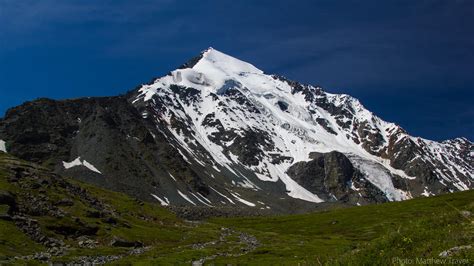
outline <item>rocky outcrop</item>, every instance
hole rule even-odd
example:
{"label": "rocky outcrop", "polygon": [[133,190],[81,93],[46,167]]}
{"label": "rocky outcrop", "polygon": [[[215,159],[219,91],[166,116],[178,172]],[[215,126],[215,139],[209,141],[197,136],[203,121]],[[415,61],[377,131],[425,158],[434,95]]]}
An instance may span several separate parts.
{"label": "rocky outcrop", "polygon": [[311,160],[306,162],[297,162],[290,167],[287,172],[290,177],[308,190],[318,195],[324,196],[325,201],[338,201],[347,202],[353,204],[366,204],[372,202],[384,202],[388,199],[375,187],[371,183],[364,179],[363,175],[354,167],[349,159],[344,154],[334,151],[329,153],[310,153]]}
{"label": "rocky outcrop", "polygon": [[[165,176],[169,179],[169,172],[181,177],[185,184],[185,190],[189,189],[206,193],[207,189],[203,187],[199,174],[188,165],[155,126],[149,125],[147,120],[143,119],[136,109],[129,104],[126,97],[89,98],[63,101],[57,101],[46,99],[40,99],[9,110],[4,119],[0,123],[0,134],[12,144],[9,152],[23,159],[35,162],[54,169],[61,174],[65,173],[78,179],[110,189],[120,191],[144,199],[153,200],[149,194],[157,193],[154,187],[165,186],[164,182],[169,181],[160,179]],[[101,174],[96,173],[85,167],[77,167],[66,169],[63,162],[70,162],[80,157],[99,169]],[[105,175],[114,178],[104,178]]]}

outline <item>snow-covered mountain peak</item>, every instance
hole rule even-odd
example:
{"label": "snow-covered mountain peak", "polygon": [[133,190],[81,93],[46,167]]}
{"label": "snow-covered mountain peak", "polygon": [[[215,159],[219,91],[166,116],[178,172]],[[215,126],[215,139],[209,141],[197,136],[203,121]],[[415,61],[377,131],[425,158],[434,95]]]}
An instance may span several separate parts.
{"label": "snow-covered mountain peak", "polygon": [[210,93],[219,94],[223,93],[229,89],[237,88],[241,91],[245,91],[256,94],[273,93],[279,93],[275,90],[283,91],[287,93],[291,93],[291,86],[283,81],[266,74],[261,70],[249,63],[243,61],[221,52],[211,47],[205,50],[198,56],[192,59],[181,67],[175,70],[170,72],[170,74],[159,79],[155,80],[154,84],[146,85],[141,88],[141,92],[147,95],[146,100],[150,100],[152,95],[156,94],[158,88],[167,87],[172,84],[187,88],[191,88]]}
{"label": "snow-covered mountain peak", "polygon": [[[99,182],[116,178],[115,183],[125,191],[136,188],[133,193],[151,195],[165,205],[191,204],[210,207],[239,204],[254,208],[292,209],[295,202],[341,201],[353,204],[364,204],[431,195],[474,188],[474,146],[469,140],[462,138],[437,142],[411,136],[398,125],[384,121],[368,110],[355,98],[348,95],[327,93],[321,88],[292,81],[282,76],[266,74],[252,65],[213,49],[209,48],[170,73],[123,96],[100,99],[84,99],[59,103],[52,101],[40,101],[20,107],[0,123],[0,151],[2,139],[12,154],[29,159],[31,155],[41,155],[40,161],[51,161],[48,154],[43,153],[51,147],[66,147],[56,154],[57,168],[70,174],[85,171],[81,177],[89,178],[91,170],[79,165],[93,165]],[[50,135],[38,134],[42,137],[20,136],[18,132],[28,132],[30,123]],[[38,120],[36,110],[42,110],[43,118]]]}
{"label": "snow-covered mountain peak", "polygon": [[217,69],[230,76],[238,75],[253,74],[263,74],[263,72],[251,64],[240,60],[231,56],[221,52],[211,47],[204,51],[201,59],[193,67],[194,70],[199,71],[205,73],[212,69],[216,70]]}
{"label": "snow-covered mountain peak", "polygon": [[[210,48],[180,68],[173,71],[168,75],[156,80],[154,84],[142,86],[132,103],[144,104],[149,107],[142,115],[154,114],[154,119],[165,125],[173,135],[172,139],[180,148],[184,158],[195,158],[202,166],[206,160],[211,160],[213,167],[222,168],[243,180],[241,186],[257,189],[257,185],[246,176],[252,175],[260,181],[283,182],[288,196],[313,202],[319,202],[328,198],[319,197],[322,191],[315,188],[310,189],[293,180],[290,173],[297,176],[299,171],[293,172],[295,163],[310,163],[316,154],[328,154],[335,151],[344,154],[353,166],[358,171],[389,200],[403,200],[412,196],[405,186],[422,171],[428,180],[433,172],[429,167],[421,168],[420,163],[429,163],[446,169],[435,173],[444,180],[448,180],[457,189],[466,189],[474,177],[470,163],[458,159],[461,153],[464,159],[468,151],[460,146],[472,147],[472,144],[440,143],[411,137],[398,125],[384,121],[365,108],[359,100],[348,95],[328,93],[318,87],[302,84],[277,75],[269,75],[250,64]],[[234,171],[236,167],[249,174],[245,175]],[[443,164],[430,159],[438,158]]]}

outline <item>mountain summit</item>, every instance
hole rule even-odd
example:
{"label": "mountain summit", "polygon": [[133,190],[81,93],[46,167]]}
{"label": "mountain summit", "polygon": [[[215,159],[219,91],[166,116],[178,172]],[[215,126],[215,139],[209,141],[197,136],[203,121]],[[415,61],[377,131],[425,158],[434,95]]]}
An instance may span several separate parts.
{"label": "mountain summit", "polygon": [[275,75],[268,75],[252,65],[213,49],[209,48],[179,68],[122,96],[58,101],[41,99],[10,109],[0,124],[0,143],[6,142],[4,150],[21,158],[41,163],[60,173],[148,200],[157,200],[163,205],[181,205],[215,207],[234,206],[279,212],[291,212],[296,208],[307,209],[324,202],[341,202],[360,205],[376,202],[393,201],[470,189],[474,186],[473,143],[463,137],[441,143],[411,136],[398,125],[384,121],[369,111],[356,99],[348,95],[327,93],[321,88],[303,84]]}

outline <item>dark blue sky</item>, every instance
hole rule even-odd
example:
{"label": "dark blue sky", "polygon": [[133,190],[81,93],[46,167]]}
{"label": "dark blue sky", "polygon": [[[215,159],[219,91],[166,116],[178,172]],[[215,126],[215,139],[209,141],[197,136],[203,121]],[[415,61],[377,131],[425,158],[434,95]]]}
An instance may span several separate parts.
{"label": "dark blue sky", "polygon": [[474,140],[474,0],[426,0],[374,1],[370,0],[324,1],[258,1],[242,0],[198,1],[150,0],[146,1],[96,0],[0,0],[0,114],[8,108],[39,97],[62,98],[117,95],[174,69],[209,46],[249,62],[269,73],[282,74],[291,79],[322,86],[329,92],[347,93],[360,99],[366,107],[386,120],[396,122],[414,135],[439,140],[461,136]]}

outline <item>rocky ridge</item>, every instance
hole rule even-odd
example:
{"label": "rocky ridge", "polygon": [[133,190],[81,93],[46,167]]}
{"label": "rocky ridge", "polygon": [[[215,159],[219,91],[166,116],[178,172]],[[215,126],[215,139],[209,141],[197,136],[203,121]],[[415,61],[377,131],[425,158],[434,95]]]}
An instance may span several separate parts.
{"label": "rocky ridge", "polygon": [[179,68],[122,96],[59,101],[40,99],[9,110],[0,123],[0,139],[6,142],[5,150],[13,155],[54,168],[57,173],[70,175],[81,180],[126,193],[143,200],[157,201],[166,206],[201,206],[206,208],[227,207],[250,208],[263,211],[286,212],[296,209],[310,209],[314,203],[337,202],[361,205],[377,202],[393,201],[471,189],[474,181],[473,144],[464,137],[440,143],[411,136],[398,125],[384,121],[369,111],[356,99],[348,95],[327,93],[321,88],[292,81],[278,75],[269,75],[249,64],[210,48]]}

